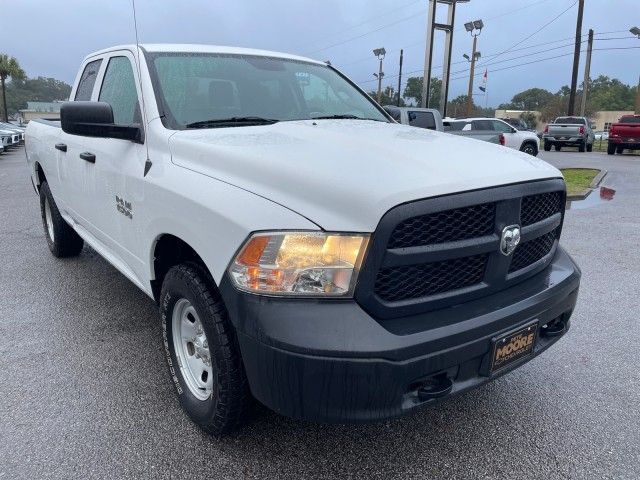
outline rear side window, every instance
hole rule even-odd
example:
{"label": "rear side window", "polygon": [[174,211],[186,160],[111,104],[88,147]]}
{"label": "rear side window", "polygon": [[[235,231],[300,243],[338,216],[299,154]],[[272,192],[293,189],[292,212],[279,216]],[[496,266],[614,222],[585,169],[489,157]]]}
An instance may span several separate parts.
{"label": "rear side window", "polygon": [[409,124],[412,126],[429,129],[436,130],[436,124],[434,116],[431,112],[417,111],[409,111],[408,114],[409,120]]}
{"label": "rear side window", "polygon": [[493,121],[489,120],[473,120],[472,123],[472,130],[489,130],[493,131],[494,129]]}
{"label": "rear side window", "polygon": [[127,57],[121,56],[110,58],[105,74],[99,97],[99,101],[106,102],[110,104],[112,108],[114,117],[114,123],[119,124],[126,125],[140,122],[140,112],[134,74],[131,63]]}
{"label": "rear side window", "polygon": [[444,130],[447,131],[462,131],[463,129],[467,124],[466,122],[462,121],[446,121],[442,124],[444,124]]}
{"label": "rear side window", "polygon": [[498,120],[495,120],[491,122],[493,125],[493,129],[496,131],[506,133],[511,133],[511,130],[512,131],[510,126]]}
{"label": "rear side window", "polygon": [[91,62],[87,64],[81,76],[76,92],[74,100],[79,101],[90,101],[93,89],[102,60],[100,59]]}

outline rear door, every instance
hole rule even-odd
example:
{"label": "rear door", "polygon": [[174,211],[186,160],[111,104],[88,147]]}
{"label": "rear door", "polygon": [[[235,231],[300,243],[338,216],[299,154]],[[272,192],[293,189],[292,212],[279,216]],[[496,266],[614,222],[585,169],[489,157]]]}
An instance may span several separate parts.
{"label": "rear door", "polygon": [[[130,269],[141,273],[142,267],[139,234],[141,229],[139,220],[144,197],[143,179],[146,150],[145,145],[128,140],[109,138],[86,137],[86,150],[96,158],[88,170],[86,178],[88,191],[94,193],[85,198],[84,207],[87,215],[91,220],[92,233]],[[141,98],[133,54],[129,51],[110,52],[104,61],[105,65],[98,80],[97,95],[96,100],[110,104],[113,111],[114,123],[123,125],[142,124]]]}
{"label": "rear door", "polygon": [[[86,162],[79,157],[84,151],[86,137],[68,134],[60,130],[59,136],[51,147],[55,151],[55,155],[60,186],[59,191],[53,191],[54,198],[60,198],[65,205],[66,212],[78,223],[86,228],[88,221],[83,215],[83,206],[87,195],[85,181],[86,173],[89,168]],[[84,64],[76,89],[72,94],[71,101],[92,101],[97,79],[103,62],[103,58],[95,58],[88,61]]]}

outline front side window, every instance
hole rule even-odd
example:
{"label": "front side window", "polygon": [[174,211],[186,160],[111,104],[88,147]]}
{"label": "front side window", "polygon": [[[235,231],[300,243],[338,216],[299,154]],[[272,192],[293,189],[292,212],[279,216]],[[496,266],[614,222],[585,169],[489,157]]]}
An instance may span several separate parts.
{"label": "front side window", "polygon": [[90,101],[97,75],[102,61],[102,58],[88,63],[83,72],[79,81],[74,100],[79,101]]}
{"label": "front side window", "polygon": [[422,128],[435,130],[436,126],[435,119],[433,113],[429,112],[419,111],[408,111],[409,125]]}
{"label": "front side window", "polygon": [[127,57],[121,56],[113,57],[109,60],[99,96],[99,101],[109,103],[112,107],[115,124],[127,125],[135,123],[140,123],[140,112],[134,74],[131,63]]}
{"label": "front side window", "polygon": [[216,126],[238,126],[243,123],[237,119],[259,119],[282,121],[328,118],[358,118],[388,122],[387,118],[375,104],[329,66],[294,60],[247,55],[176,53],[150,53],[152,75],[157,78],[156,96],[168,126],[172,128],[212,128]]}

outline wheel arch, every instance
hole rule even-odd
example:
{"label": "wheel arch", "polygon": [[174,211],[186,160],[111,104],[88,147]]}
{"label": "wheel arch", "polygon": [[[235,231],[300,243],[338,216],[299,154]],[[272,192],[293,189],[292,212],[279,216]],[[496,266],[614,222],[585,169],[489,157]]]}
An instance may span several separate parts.
{"label": "wheel arch", "polygon": [[[151,290],[155,301],[158,302],[164,278],[171,267],[182,263],[189,262],[197,263],[205,269],[209,275],[212,275],[203,258],[190,244],[178,236],[168,233],[163,233],[156,237],[151,249],[150,266],[151,264]],[[215,284],[215,280],[211,277],[211,281]]]}
{"label": "wheel arch", "polygon": [[35,184],[37,192],[39,193],[40,187],[43,183],[47,181],[46,176],[42,167],[40,163],[36,161],[34,164],[34,172]]}

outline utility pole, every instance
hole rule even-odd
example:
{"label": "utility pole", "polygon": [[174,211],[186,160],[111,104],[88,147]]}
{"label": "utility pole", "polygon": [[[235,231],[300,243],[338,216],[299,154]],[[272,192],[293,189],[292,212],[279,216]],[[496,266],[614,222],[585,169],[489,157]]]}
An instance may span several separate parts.
{"label": "utility pole", "polygon": [[583,91],[582,95],[580,112],[580,116],[585,116],[586,104],[590,75],[590,70],[592,51],[593,45],[594,33],[593,29],[589,29],[588,38],[587,58],[586,59],[584,75],[583,86]]}
{"label": "utility pole", "polygon": [[403,57],[403,49],[401,49],[400,52],[399,68],[398,85],[398,93],[397,106],[400,107],[401,99],[401,87],[402,77]]}
{"label": "utility pole", "polygon": [[[635,113],[636,114],[640,114],[640,77],[639,80],[636,94]],[[636,36],[640,39],[640,29],[636,25],[629,30],[632,34]]]}
{"label": "utility pole", "polygon": [[577,85],[578,70],[579,66],[581,43],[581,35],[584,6],[584,0],[579,0],[578,14],[576,28],[575,43],[573,65],[571,86],[568,110],[568,115],[574,115],[575,107],[575,101]]}
{"label": "utility pole", "polygon": [[449,87],[450,71],[452,51],[453,33],[453,28],[455,20],[455,14],[457,1],[452,1],[449,5],[448,9],[447,22],[445,32],[445,42],[442,80],[440,102],[440,111],[443,118],[447,116],[447,106]]}
{"label": "utility pole", "polygon": [[383,60],[387,51],[383,48],[378,48],[373,50],[374,55],[379,59],[379,70],[377,74],[376,73],[372,74],[378,79],[377,98],[377,101],[380,105],[382,94],[382,78],[384,77],[383,66]]}

